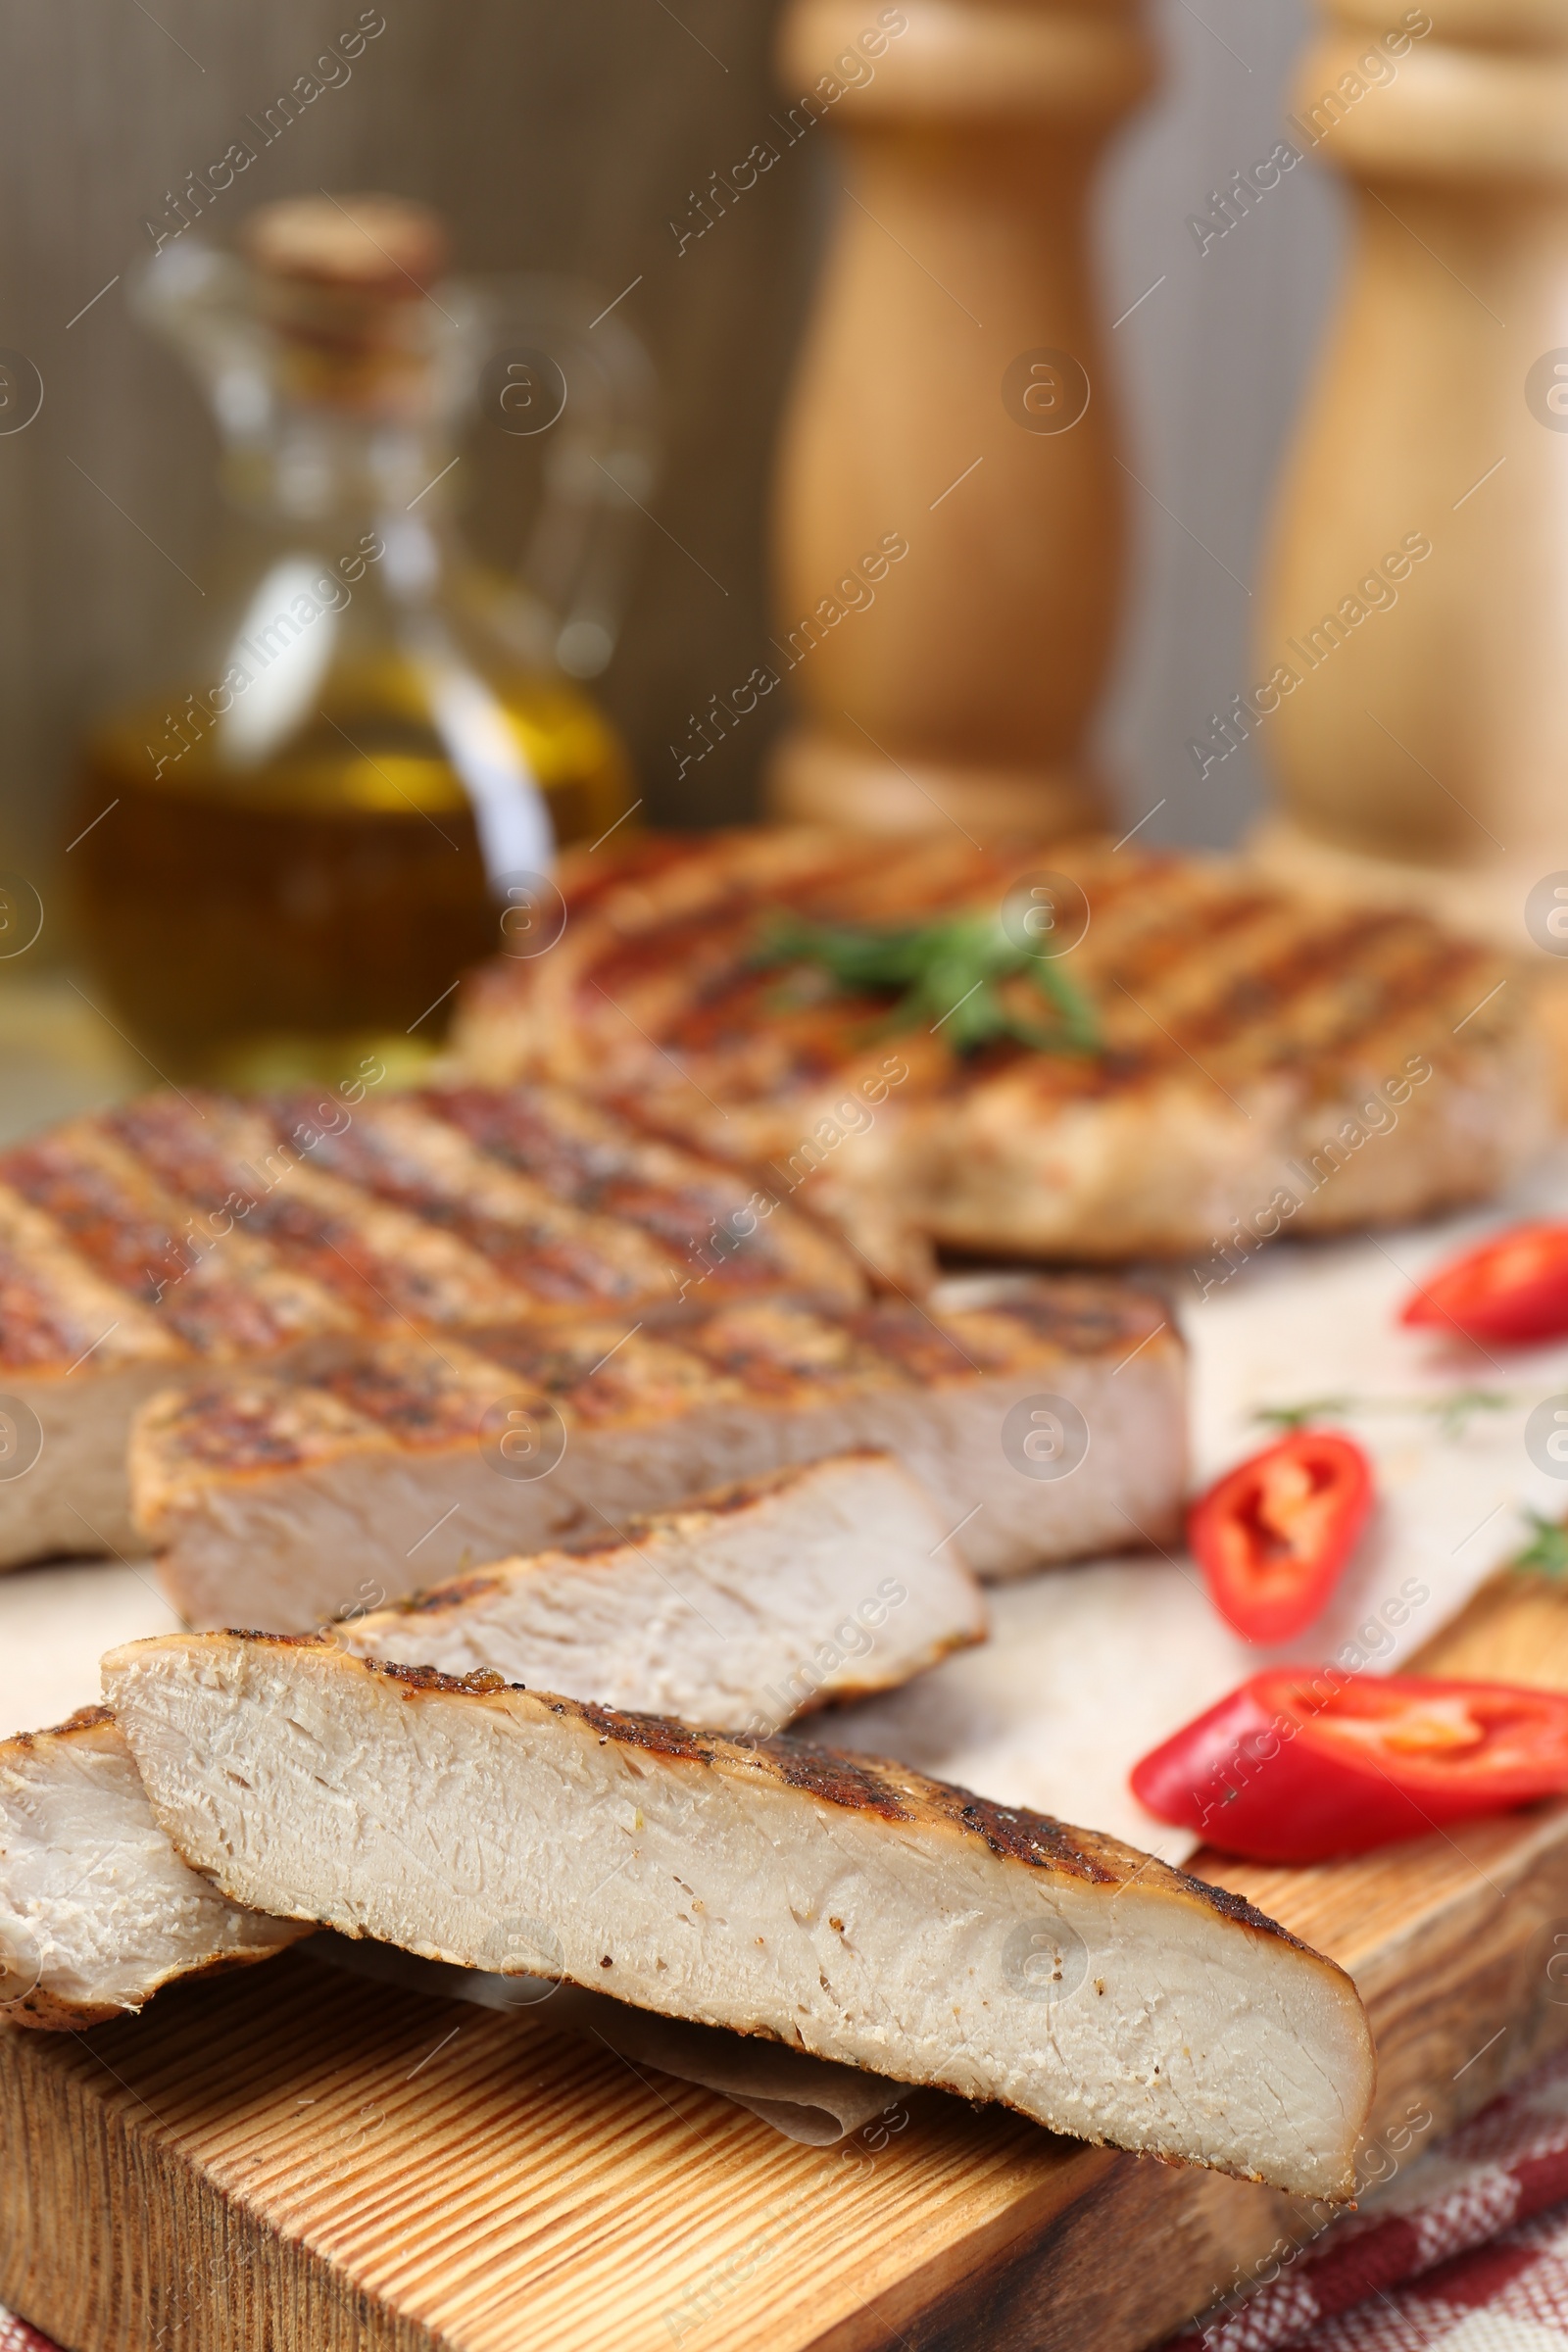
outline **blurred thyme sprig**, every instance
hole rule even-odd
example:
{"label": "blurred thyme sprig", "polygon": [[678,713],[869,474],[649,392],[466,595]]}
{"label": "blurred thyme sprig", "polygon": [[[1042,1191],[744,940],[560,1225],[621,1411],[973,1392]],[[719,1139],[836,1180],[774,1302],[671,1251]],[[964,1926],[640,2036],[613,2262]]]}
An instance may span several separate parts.
{"label": "blurred thyme sprig", "polygon": [[[854,993],[898,992],[898,998],[877,1033],[923,1023],[934,1033],[945,1031],[953,1052],[963,1056],[1002,1037],[1043,1052],[1093,1055],[1102,1051],[1103,1041],[1092,1004],[1056,962],[1016,944],[994,914],[959,915],[917,926],[890,928],[817,924],[782,913],[773,919],[753,959],[760,967],[806,962],[824,968],[843,990]],[[1021,1018],[999,992],[1001,982],[1026,976],[1055,1018],[1048,1029]]]}
{"label": "blurred thyme sprig", "polygon": [[1526,1515],[1534,1531],[1531,1544],[1508,1564],[1514,1571],[1535,1573],[1558,1580],[1568,1579],[1568,1528],[1544,1517],[1533,1509],[1526,1509]]}
{"label": "blurred thyme sprig", "polygon": [[1251,1418],[1286,1431],[1320,1421],[1359,1414],[1429,1414],[1437,1416],[1443,1437],[1461,1436],[1472,1418],[1479,1412],[1505,1410],[1523,1400],[1502,1391],[1465,1387],[1438,1396],[1405,1398],[1358,1397],[1352,1395],[1324,1396],[1293,1404],[1257,1408]]}

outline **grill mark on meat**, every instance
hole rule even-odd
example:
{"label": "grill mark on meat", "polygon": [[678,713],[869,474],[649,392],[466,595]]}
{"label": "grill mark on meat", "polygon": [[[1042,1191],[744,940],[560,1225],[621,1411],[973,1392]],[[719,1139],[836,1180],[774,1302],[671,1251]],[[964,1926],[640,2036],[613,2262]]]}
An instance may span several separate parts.
{"label": "grill mark on meat", "polygon": [[[445,1610],[462,1605],[503,1589],[504,1579],[478,1574],[454,1579],[384,1604],[382,1613],[410,1617]],[[581,1552],[580,1556],[589,1564],[596,1555],[613,1550],[615,1545],[609,1542]]]}
{"label": "grill mark on meat", "polygon": [[[403,1105],[393,1117],[383,1105],[372,1105],[340,1131],[323,1133],[311,1150],[312,1162],[329,1173],[461,1240],[521,1287],[547,1302],[573,1305],[614,1303],[657,1286],[663,1270],[622,1222],[597,1228],[575,1203],[563,1203],[518,1171],[494,1166],[493,1176],[513,1192],[504,1204],[483,1198],[489,1170],[481,1157],[471,1169],[433,1164],[429,1148],[421,1156],[416,1112]],[[311,1098],[283,1099],[269,1109],[280,1139],[298,1129]],[[436,1149],[445,1135],[457,1146],[458,1132],[450,1123],[429,1117],[429,1134]]]}
{"label": "grill mark on meat", "polygon": [[891,1300],[865,1309],[852,1318],[852,1329],[865,1350],[881,1362],[894,1367],[910,1381],[921,1382],[956,1379],[975,1369],[976,1355],[949,1330],[921,1311]]}
{"label": "grill mark on meat", "polygon": [[[224,1630],[229,1639],[286,1648],[318,1649],[335,1647],[335,1642],[328,1637],[317,1631],[290,1634],[261,1629],[229,1628]],[[408,1669],[410,1673],[426,1672],[421,1669]]]}
{"label": "grill mark on meat", "polygon": [[[474,1697],[486,1697],[506,1689],[524,1690],[522,1684],[508,1685],[504,1677],[493,1668],[478,1668],[461,1677],[452,1677],[432,1667],[369,1659],[364,1661],[367,1671],[405,1686],[405,1695],[411,1698],[432,1691]],[[243,1637],[248,1640],[273,1639],[251,1634]]]}
{"label": "grill mark on meat", "polygon": [[[933,1814],[982,1843],[996,1857],[1101,1886],[1130,1884],[1146,1874],[1197,1896],[1213,1912],[1303,1950],[1308,1947],[1240,1896],[1139,1854],[1116,1840],[1022,1808],[1004,1807],[900,1764],[783,1738],[736,1738],[662,1717],[541,1692],[534,1694],[557,1717],[583,1724],[603,1745],[711,1769],[720,1765],[777,1782],[837,1809],[908,1823]],[[342,1671],[359,1671],[398,1684],[411,1701],[430,1694],[483,1704],[526,1688],[486,1667],[456,1678],[433,1667],[341,1655]],[[341,1654],[333,1637],[317,1633],[290,1635],[230,1628],[225,1637],[190,1637]]]}
{"label": "grill mark on meat", "polygon": [[110,1709],[98,1703],[79,1708],[59,1724],[32,1731],[20,1732],[10,1736],[4,1745],[29,1750],[39,1741],[83,1732],[112,1720]]}
{"label": "grill mark on meat", "polygon": [[169,1092],[140,1097],[102,1115],[102,1125],[174,1193],[210,1211],[227,1209],[250,1218],[267,1199],[275,1180],[227,1145],[227,1130],[236,1113],[248,1129],[260,1125],[259,1114],[248,1105],[243,1108],[213,1093],[187,1101]]}
{"label": "grill mark on meat", "polygon": [[[745,1060],[769,1046],[775,1062],[798,1081],[829,1080],[847,1058],[861,1051],[885,1016],[893,992],[859,997],[834,996],[829,1003],[797,1010],[777,1004],[783,977],[781,968],[751,969],[766,912],[790,911],[808,921],[877,920],[870,898],[883,900],[887,918],[902,922],[959,910],[966,896],[980,912],[989,905],[1001,906],[1012,884],[1038,862],[1039,851],[1031,848],[1012,856],[971,858],[956,872],[952,857],[844,858],[832,868],[773,892],[740,887],[721,907],[698,909],[609,947],[586,980],[580,1009],[590,1026],[604,1013],[595,983],[615,1001],[650,977],[665,981],[672,967],[687,970],[688,992],[655,1032],[673,1054],[711,1056],[732,1050]],[[1136,888],[1111,873],[1096,893],[1097,915]]]}
{"label": "grill mark on meat", "polygon": [[668,1718],[606,1708],[579,1701],[552,1698],[545,1701],[556,1715],[580,1720],[598,1735],[601,1744],[612,1742],[620,1748],[711,1767],[729,1743],[721,1737]]}
{"label": "grill mark on meat", "polygon": [[744,1743],[787,1785],[808,1796],[843,1809],[875,1814],[888,1821],[908,1821],[914,1817],[893,1779],[866,1760],[823,1748],[777,1740],[762,1740]]}
{"label": "grill mark on meat", "polygon": [[36,1254],[22,1255],[22,1247],[0,1237],[0,1364],[14,1370],[74,1363],[105,1331],[102,1317],[92,1324],[59,1282],[37,1262]]}
{"label": "grill mark on meat", "polygon": [[115,1163],[114,1155],[94,1151],[92,1137],[67,1129],[12,1151],[0,1160],[0,1179],[44,1214],[95,1271],[150,1310],[196,1352],[219,1357],[270,1353],[304,1328],[328,1328],[330,1316],[310,1314],[310,1299],[290,1298],[291,1314],[280,1313],[259,1285],[267,1254],[245,1251],[246,1270],[232,1271],[241,1252],[200,1248],[178,1229],[182,1205]]}
{"label": "grill mark on meat", "polygon": [[568,1332],[525,1326],[477,1334],[475,1344],[491,1360],[517,1374],[526,1384],[551,1396],[561,1396],[577,1387],[617,1341],[627,1342],[623,1325],[573,1325]]}
{"label": "grill mark on meat", "polygon": [[[638,999],[646,982],[666,983],[671,969],[671,951],[692,976],[688,985],[699,1002],[705,989],[734,983],[738,965],[744,969],[747,946],[754,932],[756,900],[748,898],[735,908],[706,909],[667,927],[615,936],[594,970],[593,980],[614,1007]],[[596,989],[589,983],[590,1000]]]}
{"label": "grill mark on meat", "polygon": [[182,1247],[170,1216],[145,1196],[138,1199],[116,1171],[94,1161],[65,1134],[14,1149],[0,1159],[0,1179],[54,1221],[97,1270],[146,1304],[154,1304],[167,1285],[192,1271],[189,1246]]}
{"label": "grill mark on meat", "polygon": [[933,1801],[969,1832],[980,1837],[995,1855],[1038,1868],[1065,1871],[1094,1884],[1115,1884],[1119,1874],[1105,1867],[1080,1841],[1080,1835],[1054,1818],[999,1805],[933,1782]]}
{"label": "grill mark on meat", "polygon": [[581,913],[600,905],[605,898],[632,883],[656,881],[664,871],[682,864],[690,856],[690,841],[669,834],[630,833],[607,853],[566,852],[561,873],[574,910]]}
{"label": "grill mark on meat", "polygon": [[166,1456],[189,1469],[215,1468],[233,1474],[296,1467],[349,1442],[378,1439],[376,1426],[368,1415],[359,1415],[303,1383],[294,1387],[277,1380],[233,1381],[166,1392],[147,1408],[149,1422]]}
{"label": "grill mark on meat", "polygon": [[[207,1211],[243,1216],[246,1235],[264,1240],[288,1263],[349,1305],[363,1324],[387,1327],[404,1318],[457,1326],[506,1310],[508,1299],[496,1298],[496,1272],[458,1236],[318,1170],[290,1145],[278,1145],[274,1121],[257,1107],[213,1095],[193,1110],[175,1097],[156,1094],[108,1114],[107,1123],[172,1188]],[[509,1302],[518,1311],[530,1304],[527,1289],[518,1289]]]}
{"label": "grill mark on meat", "polygon": [[[1114,971],[1140,995],[1160,990],[1175,973],[1191,968],[1195,961],[1194,917],[1201,921],[1201,947],[1205,960],[1222,945],[1277,911],[1281,903],[1275,895],[1253,887],[1222,894],[1200,887],[1183,887],[1179,881],[1162,902],[1157,896],[1150,906],[1129,907],[1130,920],[1106,939],[1104,924],[1095,946]],[[1102,916],[1098,875],[1088,885],[1095,918]],[[1152,885],[1167,879],[1167,875],[1148,877]]]}
{"label": "grill mark on meat", "polygon": [[660,1416],[723,1393],[722,1381],[688,1344],[693,1326],[682,1326],[679,1335],[656,1337],[611,1324],[575,1327],[570,1336],[519,1329],[486,1336],[484,1346],[492,1360],[514,1370],[535,1395],[558,1402],[567,1420],[594,1426]]}
{"label": "grill mark on meat", "polygon": [[423,1090],[416,1099],[431,1115],[448,1121],[477,1148],[501,1163],[585,1207],[597,1206],[597,1189],[619,1169],[621,1156],[606,1142],[573,1132],[548,1115],[541,1091],[524,1086],[498,1093],[487,1088],[461,1085],[439,1090]]}
{"label": "grill mark on meat", "polygon": [[[749,1186],[694,1161],[687,1152],[635,1135],[632,1120],[622,1132],[572,1132],[560,1102],[527,1087],[496,1092],[462,1086],[422,1092],[419,1102],[432,1115],[453,1125],[485,1155],[569,1200],[580,1212],[620,1219],[684,1260],[747,1201]],[[810,1278],[784,1237],[757,1221],[751,1234],[725,1242],[714,1278],[725,1291],[775,1288],[781,1280]],[[586,1106],[572,1105],[583,1122]]]}
{"label": "grill mark on meat", "polygon": [[728,1060],[726,1088],[765,1098],[782,1079],[809,1083],[830,1081],[847,1063],[885,1040],[885,1026],[892,996],[835,996],[831,1001],[799,1007],[781,1001],[782,971],[715,982],[706,1002],[686,1009],[666,1028],[667,1050],[680,1061]]}
{"label": "grill mark on meat", "polygon": [[[1001,1373],[1121,1351],[1159,1326],[1156,1305],[1143,1299],[1108,1306],[1096,1312],[1093,1282],[1084,1280],[1060,1316],[1026,1292],[996,1306],[939,1311],[890,1305],[834,1316],[788,1301],[722,1309],[654,1338],[607,1326],[579,1328],[568,1338],[548,1329],[485,1335],[484,1348],[441,1350],[421,1341],[368,1342],[318,1369],[281,1377],[171,1390],[143,1416],[143,1433],[170,1471],[184,1462],[240,1471],[303,1461],[368,1432],[416,1448],[448,1446],[475,1436],[494,1402],[553,1404],[567,1427],[610,1428],[662,1420],[726,1396],[775,1406],[858,1393],[975,1381]],[[757,1482],[744,1481],[733,1491],[741,1508]],[[325,1421],[312,1417],[312,1397],[332,1408]]]}
{"label": "grill mark on meat", "polygon": [[[400,1201],[312,1165],[282,1142],[283,1114],[212,1094],[189,1105],[173,1095],[148,1097],[59,1129],[0,1155],[0,1182],[42,1218],[68,1271],[110,1286],[103,1319],[73,1311],[72,1283],[33,1263],[32,1237],[0,1231],[0,1361],[21,1368],[71,1363],[121,1314],[145,1350],[172,1345],[213,1361],[270,1357],[305,1335],[474,1327],[535,1312],[663,1306],[677,1275],[670,1255],[689,1257],[746,1199],[751,1182],[626,1129],[609,1114],[556,1096],[514,1100],[475,1088],[432,1091],[410,1101],[491,1155],[504,1182],[523,1174],[542,1196],[538,1224],[487,1216],[424,1180],[405,1182]],[[859,1276],[834,1243],[787,1211],[717,1256],[703,1276],[714,1295],[757,1295],[791,1279],[848,1299],[864,1292]],[[148,1311],[167,1338],[154,1345],[140,1319]],[[362,1146],[376,1132],[371,1111],[358,1121]],[[595,1194],[603,1205],[583,1210],[578,1200]]]}
{"label": "grill mark on meat", "polygon": [[469,1353],[458,1365],[431,1347],[416,1342],[394,1343],[348,1357],[320,1372],[312,1385],[412,1447],[447,1445],[477,1432],[501,1386],[494,1366]]}
{"label": "grill mark on meat", "polygon": [[1076,1355],[1116,1352],[1152,1332],[1163,1319],[1154,1301],[1143,1294],[1126,1292],[1108,1293],[1103,1286],[1058,1279],[1048,1290],[1039,1286],[1020,1286],[1017,1291],[999,1299],[984,1311],[1018,1327],[1033,1340]]}
{"label": "grill mark on meat", "polygon": [[1180,1872],[1185,1884],[1220,1916],[1256,1930],[1266,1930],[1282,1940],[1300,1950],[1312,1949],[1304,1941],[1260,1911],[1246,1898],[1225,1887]]}
{"label": "grill mark on meat", "polygon": [[599,1306],[644,1296],[653,1281],[652,1271],[639,1280],[630,1270],[616,1266],[585,1237],[551,1236],[542,1231],[521,1233],[489,1220],[455,1213],[445,1222],[504,1274],[551,1304]]}
{"label": "grill mark on meat", "polygon": [[[1061,1316],[1025,1292],[1002,1304],[930,1312],[906,1306],[832,1315],[792,1302],[724,1307],[657,1337],[603,1326],[488,1334],[487,1352],[419,1341],[367,1341],[314,1369],[167,1390],[141,1412],[134,1439],[134,1480],[140,1507],[159,1519],[208,1483],[402,1446],[412,1454],[483,1443],[488,1413],[498,1405],[557,1413],[567,1434],[676,1430],[706,1409],[754,1404],[774,1413],[953,1388],[1038,1368],[1044,1378],[1064,1377],[1072,1363],[1124,1352],[1159,1328],[1159,1304],[1141,1298],[1126,1306],[1120,1286],[1080,1278]],[[768,1467],[732,1488],[736,1511],[785,1472]],[[589,1557],[593,1546],[571,1535],[568,1547]],[[614,1543],[635,1542],[636,1521]]]}
{"label": "grill mark on meat", "polygon": [[[1317,1061],[1341,1055],[1404,1012],[1431,1011],[1434,995],[1468,1012],[1456,1000],[1501,961],[1399,909],[1330,914],[1258,884],[1157,856],[1111,858],[1101,845],[1076,844],[1054,853],[1082,880],[1093,915],[1080,966],[1112,1029],[1134,1019],[1133,1007],[1114,1003],[1118,981],[1170,1034],[1139,1022],[1137,1038],[1115,1037],[1111,1053],[1097,1063],[1043,1057],[1005,1040],[961,1062],[949,1054],[937,1084],[962,1096],[976,1078],[1023,1065],[1040,1064],[1042,1094],[1060,1099],[1114,1098],[1191,1070],[1181,1048],[1220,1055],[1219,1068]],[[643,979],[658,980],[667,1001],[674,973],[684,984],[650,1029],[721,1099],[765,1098],[771,1084],[827,1081],[865,1047],[865,1028],[883,1013],[892,994],[781,1010],[775,1003],[779,974],[749,969],[763,906],[794,910],[810,919],[870,919],[860,858],[848,857],[767,894],[751,873],[625,938],[610,939],[581,964],[579,1015],[589,1033],[604,1023],[595,982],[612,996]],[[1039,853],[998,854],[948,871],[936,903],[944,913],[1000,903]],[[1285,943],[1250,969],[1215,973],[1216,989],[1197,1006],[1170,1008],[1169,995],[1214,967],[1217,951],[1272,918],[1288,928]],[[1345,998],[1326,1041],[1297,1034],[1315,998],[1328,982],[1340,982]],[[891,899],[906,920],[919,906],[907,889]],[[1442,1045],[1454,1024],[1438,1018],[1427,1024]],[[668,1067],[649,1073],[656,1094],[669,1087]],[[525,994],[530,976],[512,974],[512,992]],[[1399,951],[1392,964],[1379,968],[1383,948]]]}
{"label": "grill mark on meat", "polygon": [[[1180,1041],[1220,1051],[1241,1042],[1242,1032],[1272,1026],[1286,1031],[1310,992],[1328,982],[1352,992],[1334,1043],[1341,1046],[1377,1023],[1400,1004],[1419,1001],[1487,958],[1485,953],[1420,937],[1404,916],[1371,914],[1348,920],[1336,930],[1316,930],[1297,937],[1280,957],[1231,981],[1225,991],[1200,1011],[1175,1026]],[[1402,944],[1409,951],[1404,970],[1378,969],[1374,951]]]}
{"label": "grill mark on meat", "polygon": [[[596,1205],[606,1213],[622,1216],[665,1244],[683,1251],[706,1231],[722,1207],[734,1206],[733,1200],[722,1200],[712,1189],[662,1187],[642,1176],[618,1173],[604,1177],[595,1187]],[[765,1260],[772,1254],[741,1249],[732,1252],[725,1273],[750,1283],[766,1282],[774,1270]]]}

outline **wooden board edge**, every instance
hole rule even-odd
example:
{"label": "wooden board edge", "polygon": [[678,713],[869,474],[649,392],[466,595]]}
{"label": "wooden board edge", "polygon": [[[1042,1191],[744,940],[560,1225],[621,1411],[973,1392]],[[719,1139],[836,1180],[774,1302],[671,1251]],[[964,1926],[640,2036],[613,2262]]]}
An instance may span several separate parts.
{"label": "wooden board edge", "polygon": [[[296,2342],[323,2352],[456,2352],[448,2341],[359,2289],[343,2272],[295,2239],[281,2237],[136,2118],[136,2096],[94,2099],[85,2094],[80,2078],[24,2063],[34,2033],[0,2024],[0,2302],[72,2352],[208,2352],[208,2347]],[[173,2198],[163,2264],[128,2265],[122,2260],[136,2233],[115,2228],[112,2217],[137,2206],[156,2216],[145,2180],[151,2152]],[[47,2286],[29,2255],[47,2248]],[[24,2069],[6,2060],[7,2043],[20,2043]]]}

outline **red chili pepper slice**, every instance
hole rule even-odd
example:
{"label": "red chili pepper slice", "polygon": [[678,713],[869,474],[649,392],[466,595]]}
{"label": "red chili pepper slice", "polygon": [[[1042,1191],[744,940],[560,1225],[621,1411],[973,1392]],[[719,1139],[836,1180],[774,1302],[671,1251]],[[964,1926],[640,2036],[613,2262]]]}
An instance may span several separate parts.
{"label": "red chili pepper slice", "polygon": [[1223,1618],[1246,1640],[1260,1644],[1288,1641],[1310,1625],[1324,1608],[1352,1553],[1372,1509],[1374,1491],[1371,1467],[1361,1448],[1341,1433],[1298,1429],[1226,1473],[1190,1508],[1188,1544],[1204,1572],[1211,1597]]}
{"label": "red chili pepper slice", "polygon": [[1540,1221],[1515,1226],[1451,1261],[1427,1278],[1402,1308],[1401,1323],[1416,1328],[1447,1328],[1474,1339],[1508,1345],[1533,1344],[1568,1335],[1568,1223]]}
{"label": "red chili pepper slice", "polygon": [[1130,1776],[1134,1793],[1157,1818],[1200,1832],[1214,1847],[1260,1862],[1306,1864],[1416,1837],[1460,1819],[1568,1792],[1568,1694],[1511,1685],[1285,1668],[1259,1673],[1142,1759]]}

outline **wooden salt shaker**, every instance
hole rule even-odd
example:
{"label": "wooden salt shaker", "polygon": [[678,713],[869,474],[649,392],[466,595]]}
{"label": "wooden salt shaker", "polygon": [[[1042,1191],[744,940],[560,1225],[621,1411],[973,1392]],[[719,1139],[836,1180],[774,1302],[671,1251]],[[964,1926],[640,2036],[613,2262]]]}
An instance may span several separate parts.
{"label": "wooden salt shaker", "polygon": [[1279,494],[1253,689],[1238,711],[1278,781],[1279,806],[1255,847],[1282,876],[1359,897],[1402,899],[1539,957],[1544,978],[1568,981],[1543,959],[1568,956],[1568,0],[1435,0],[1404,12],[1379,0],[1326,0],[1327,26],[1302,62],[1289,135],[1345,173],[1354,188],[1357,244],[1340,314]]}
{"label": "wooden salt shaker", "polygon": [[781,29],[782,129],[833,140],[838,218],[784,435],[777,483],[777,663],[803,713],[775,753],[768,792],[775,814],[888,831],[958,824],[982,839],[1004,830],[1058,831],[1095,820],[1102,807],[1082,745],[1109,660],[1123,586],[1121,478],[1114,464],[1115,416],[1087,272],[1086,193],[1106,134],[1151,86],[1153,64],[1134,0],[793,0]]}

